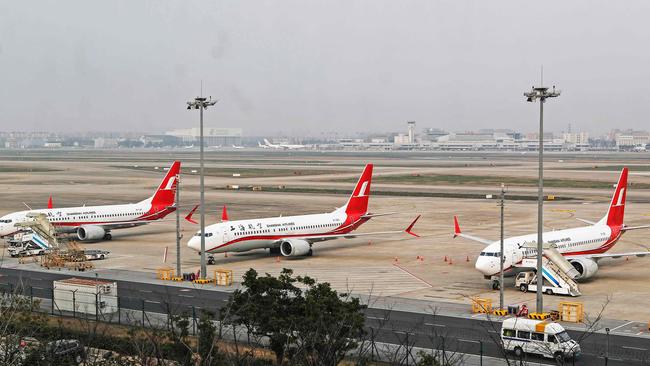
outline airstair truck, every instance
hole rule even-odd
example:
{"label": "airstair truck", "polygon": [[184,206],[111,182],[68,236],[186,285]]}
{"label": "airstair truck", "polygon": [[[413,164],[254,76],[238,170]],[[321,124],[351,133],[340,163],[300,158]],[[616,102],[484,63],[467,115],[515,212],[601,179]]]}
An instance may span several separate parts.
{"label": "airstair truck", "polygon": [[[542,288],[543,292],[550,295],[556,294],[560,295],[577,296],[581,295],[578,285],[575,279],[579,274],[575,268],[553,247],[549,247],[544,250],[542,261],[542,273],[543,277],[546,281]],[[537,273],[530,271],[526,271],[518,274],[515,280],[515,286],[519,288],[522,292],[531,291],[537,291]],[[537,257],[525,258],[522,262],[521,267],[532,268],[536,268]]]}
{"label": "airstair truck", "polygon": [[11,257],[43,255],[51,248],[50,242],[45,238],[33,231],[29,231],[22,234],[8,249]]}

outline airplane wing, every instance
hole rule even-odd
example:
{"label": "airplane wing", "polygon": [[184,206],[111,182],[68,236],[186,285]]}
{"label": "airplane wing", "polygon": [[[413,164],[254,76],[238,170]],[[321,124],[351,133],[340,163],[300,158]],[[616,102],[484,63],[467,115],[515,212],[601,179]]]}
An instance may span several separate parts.
{"label": "airplane wing", "polygon": [[628,257],[632,256],[641,257],[650,256],[650,251],[646,251],[644,252],[639,252],[617,253],[606,253],[596,254],[574,255],[568,255],[564,258],[570,259],[585,258],[592,259],[611,258],[615,259],[623,257]]}
{"label": "airplane wing", "polygon": [[[418,215],[405,230],[385,231],[381,232],[361,233],[333,234],[320,235],[314,236],[310,236],[298,237],[294,239],[301,239],[307,241],[311,243],[316,242],[337,239],[341,238],[350,239],[359,237],[370,236],[374,236],[394,234],[402,233],[406,233],[415,237],[420,237],[412,231],[415,224],[417,222],[421,215]],[[278,242],[283,240],[279,239]]]}
{"label": "airplane wing", "polygon": [[459,236],[464,238],[488,245],[493,243],[495,241],[493,241],[470,235],[464,234],[461,232],[458,221],[457,216],[454,216],[454,238]]}

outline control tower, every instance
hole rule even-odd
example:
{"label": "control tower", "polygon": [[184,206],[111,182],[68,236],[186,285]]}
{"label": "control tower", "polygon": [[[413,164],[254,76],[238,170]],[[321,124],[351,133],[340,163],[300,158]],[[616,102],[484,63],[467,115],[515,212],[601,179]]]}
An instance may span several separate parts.
{"label": "control tower", "polygon": [[413,144],[414,142],[414,130],[416,122],[414,121],[409,121],[407,122],[408,126],[408,140],[409,144]]}

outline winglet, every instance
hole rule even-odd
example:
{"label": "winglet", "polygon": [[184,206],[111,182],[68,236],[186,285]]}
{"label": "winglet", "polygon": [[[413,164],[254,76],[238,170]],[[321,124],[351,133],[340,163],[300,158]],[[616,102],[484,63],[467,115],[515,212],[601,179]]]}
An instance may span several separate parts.
{"label": "winglet", "polygon": [[406,229],[405,232],[415,237],[420,237],[420,236],[412,231],[413,228],[416,223],[421,216],[422,215],[418,215]]}
{"label": "winglet", "polygon": [[458,221],[457,216],[454,216],[454,238],[460,235],[461,233],[461,232]]}
{"label": "winglet", "polygon": [[229,220],[227,210],[226,205],[224,205],[222,211],[221,221],[224,222]]}
{"label": "winglet", "polygon": [[199,205],[196,205],[188,214],[185,218],[186,221],[196,224],[198,224],[199,223],[192,219],[192,216],[197,209],[198,209]]}
{"label": "winglet", "polygon": [[48,201],[47,207],[48,209],[52,209],[53,207],[53,200],[52,195],[50,195]]}

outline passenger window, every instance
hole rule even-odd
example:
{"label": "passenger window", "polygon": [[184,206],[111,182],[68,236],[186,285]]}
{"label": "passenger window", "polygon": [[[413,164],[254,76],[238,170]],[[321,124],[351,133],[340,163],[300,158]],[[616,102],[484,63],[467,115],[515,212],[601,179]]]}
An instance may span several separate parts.
{"label": "passenger window", "polygon": [[503,336],[510,337],[515,337],[515,330],[511,329],[503,329]]}
{"label": "passenger window", "polygon": [[558,343],[556,337],[553,335],[548,335],[548,341],[554,343]]}
{"label": "passenger window", "polygon": [[517,337],[519,338],[526,339],[530,339],[530,332],[522,331],[518,331],[517,333]]}
{"label": "passenger window", "polygon": [[544,341],[544,334],[542,333],[532,333],[531,338],[532,340],[539,341]]}

